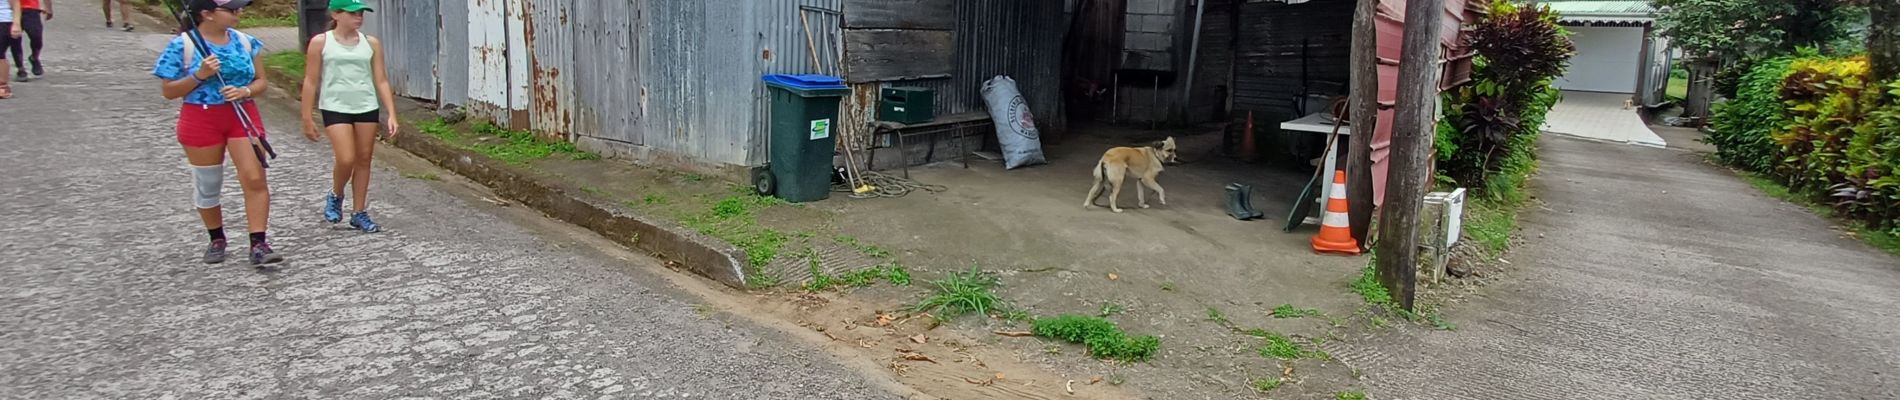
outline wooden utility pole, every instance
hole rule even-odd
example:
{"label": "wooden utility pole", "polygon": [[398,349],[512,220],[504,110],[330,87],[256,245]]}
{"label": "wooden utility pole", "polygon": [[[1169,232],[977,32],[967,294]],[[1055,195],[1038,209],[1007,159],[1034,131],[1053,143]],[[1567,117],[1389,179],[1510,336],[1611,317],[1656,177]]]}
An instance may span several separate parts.
{"label": "wooden utility pole", "polygon": [[1368,236],[1374,206],[1371,153],[1371,145],[1375,136],[1378,107],[1378,62],[1376,40],[1377,34],[1374,20],[1379,0],[1357,0],[1358,4],[1353,18],[1349,62],[1350,77],[1349,108],[1352,133],[1349,137],[1347,159],[1347,191],[1349,224],[1352,237],[1364,248],[1371,246]]}
{"label": "wooden utility pole", "polygon": [[1416,289],[1416,269],[1418,260],[1417,235],[1418,217],[1430,171],[1426,170],[1432,148],[1438,102],[1440,70],[1438,63],[1441,59],[1440,30],[1444,13],[1443,0],[1408,0],[1392,137],[1392,156],[1381,221],[1380,239],[1377,248],[1377,275],[1399,306],[1406,310],[1413,310]]}

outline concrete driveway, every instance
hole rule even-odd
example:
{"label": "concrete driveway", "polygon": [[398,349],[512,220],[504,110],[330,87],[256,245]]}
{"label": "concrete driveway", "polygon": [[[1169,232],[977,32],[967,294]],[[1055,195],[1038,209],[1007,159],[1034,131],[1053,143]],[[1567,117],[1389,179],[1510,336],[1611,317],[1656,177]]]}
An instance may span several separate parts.
{"label": "concrete driveway", "polygon": [[1633,108],[1625,110],[1624,102],[1632,97],[1627,94],[1565,91],[1561,102],[1550,111],[1544,128],[1547,132],[1588,139],[1653,147],[1666,147],[1669,143],[1650,129]]}
{"label": "concrete driveway", "polygon": [[1900,399],[1900,291],[1900,259],[1845,236],[1830,223],[1799,206],[1767,197],[1726,170],[1706,163],[1698,153],[1546,137],[1543,141],[1543,172],[1531,183],[1543,204],[1533,205],[1521,220],[1525,243],[1507,257],[1512,263],[1506,279],[1480,291],[1483,295],[1453,308],[1445,316],[1460,327],[1452,332],[1405,327],[1343,345],[1334,354],[1365,371],[1377,399]]}

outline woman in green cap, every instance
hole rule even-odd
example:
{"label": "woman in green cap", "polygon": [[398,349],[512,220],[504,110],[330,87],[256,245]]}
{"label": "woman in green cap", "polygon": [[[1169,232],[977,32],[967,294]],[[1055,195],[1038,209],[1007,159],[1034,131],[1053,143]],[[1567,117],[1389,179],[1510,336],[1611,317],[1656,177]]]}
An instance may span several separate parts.
{"label": "woman in green cap", "polygon": [[366,233],[378,232],[381,228],[367,213],[367,195],[378,122],[386,122],[388,138],[393,139],[399,131],[392,90],[385,71],[384,50],[380,40],[360,32],[366,12],[374,12],[361,0],[330,0],[329,7],[333,29],[310,39],[306,55],[307,62],[301,97],[304,136],[313,141],[319,141],[316,115],[320,114],[322,129],[331,142],[335,160],[332,190],[324,198],[323,218],[334,224],[344,219],[342,190],[347,183],[352,186],[352,207],[349,217],[351,226]]}

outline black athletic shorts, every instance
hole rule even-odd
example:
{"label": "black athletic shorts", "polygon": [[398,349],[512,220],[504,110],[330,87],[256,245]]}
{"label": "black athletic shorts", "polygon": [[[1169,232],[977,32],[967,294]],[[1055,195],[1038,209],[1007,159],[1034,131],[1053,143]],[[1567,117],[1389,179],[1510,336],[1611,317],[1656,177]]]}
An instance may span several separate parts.
{"label": "black athletic shorts", "polygon": [[340,124],[373,123],[380,123],[380,110],[376,110],[364,113],[356,114],[348,114],[335,112],[324,110],[320,110],[323,126],[328,126]]}

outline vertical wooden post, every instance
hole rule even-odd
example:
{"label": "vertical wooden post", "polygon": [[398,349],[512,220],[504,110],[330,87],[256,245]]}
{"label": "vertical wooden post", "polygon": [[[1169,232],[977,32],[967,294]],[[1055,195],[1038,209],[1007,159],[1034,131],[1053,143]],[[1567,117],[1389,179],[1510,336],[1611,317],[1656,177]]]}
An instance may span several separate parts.
{"label": "vertical wooden post", "polygon": [[1430,171],[1426,170],[1432,148],[1439,89],[1440,27],[1445,11],[1441,0],[1408,0],[1392,138],[1392,158],[1382,216],[1380,238],[1377,251],[1377,275],[1382,284],[1389,289],[1397,305],[1406,310],[1413,310],[1418,258],[1417,235],[1418,217]]}
{"label": "vertical wooden post", "polygon": [[1371,145],[1375,136],[1378,107],[1378,68],[1375,19],[1378,0],[1357,0],[1358,4],[1353,18],[1349,62],[1349,108],[1352,133],[1349,137],[1347,159],[1347,192],[1351,236],[1365,249],[1371,245],[1368,236],[1374,205],[1371,154]]}

